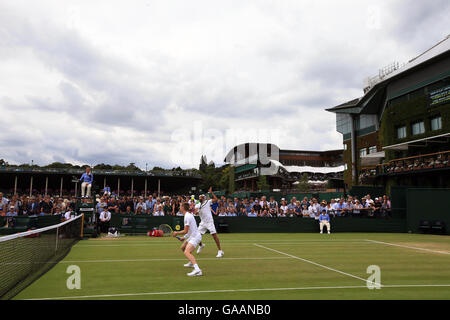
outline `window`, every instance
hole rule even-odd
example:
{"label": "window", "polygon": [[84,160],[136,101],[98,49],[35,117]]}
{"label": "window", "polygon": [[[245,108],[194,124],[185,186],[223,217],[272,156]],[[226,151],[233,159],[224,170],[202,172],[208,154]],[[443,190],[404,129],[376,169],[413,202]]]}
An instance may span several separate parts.
{"label": "window", "polygon": [[412,134],[415,135],[421,134],[425,132],[424,122],[422,121],[411,124],[413,125],[412,126]]}
{"label": "window", "polygon": [[347,150],[347,144],[343,144],[343,149],[346,150]]}
{"label": "window", "polygon": [[367,149],[365,148],[363,148],[359,150],[359,153],[360,157],[367,155]]}
{"label": "window", "polygon": [[403,127],[398,127],[397,130],[397,138],[400,139],[405,138],[406,136],[406,126],[401,126]]}
{"label": "window", "polygon": [[351,132],[351,116],[348,114],[343,114],[337,113],[336,116],[336,127],[338,132],[342,134],[347,134]]}
{"label": "window", "polygon": [[431,130],[438,130],[442,129],[442,123],[441,116],[438,116],[431,119]]}
{"label": "window", "polygon": [[371,127],[376,125],[377,119],[377,115],[365,114],[361,114],[360,116],[356,118],[356,129],[359,130]]}
{"label": "window", "polygon": [[369,154],[376,153],[377,151],[377,147],[376,146],[372,146],[370,147],[369,148]]}

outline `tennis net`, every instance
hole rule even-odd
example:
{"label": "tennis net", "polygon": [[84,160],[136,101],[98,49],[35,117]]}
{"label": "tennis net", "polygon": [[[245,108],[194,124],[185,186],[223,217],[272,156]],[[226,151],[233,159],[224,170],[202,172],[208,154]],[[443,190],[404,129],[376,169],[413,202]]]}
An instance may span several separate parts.
{"label": "tennis net", "polygon": [[16,295],[46,272],[63,258],[70,250],[73,245],[82,237],[83,227],[83,215],[80,215],[56,225],[6,236],[0,237],[0,299],[10,299]]}

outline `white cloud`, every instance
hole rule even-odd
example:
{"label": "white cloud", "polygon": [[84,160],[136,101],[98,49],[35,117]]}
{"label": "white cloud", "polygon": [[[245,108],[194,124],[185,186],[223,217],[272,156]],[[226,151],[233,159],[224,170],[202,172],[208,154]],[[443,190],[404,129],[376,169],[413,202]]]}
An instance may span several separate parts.
{"label": "white cloud", "polygon": [[[239,129],[278,130],[282,133],[280,148],[319,150],[342,148],[342,136],[335,131],[335,117],[323,109],[362,95],[362,78],[378,73],[377,69],[395,60],[404,61],[420,53],[445,36],[442,32],[448,25],[448,18],[444,14],[449,5],[444,1],[437,1],[432,4],[409,1],[214,1],[210,0],[196,1],[41,1],[37,2],[8,0],[0,5],[0,116],[2,158],[17,163],[34,161],[41,164],[59,159],[76,163],[135,163],[142,167],[146,165],[196,167],[202,152],[217,163],[221,163],[227,151],[226,132]],[[192,133],[194,123],[200,121],[207,134],[222,134],[221,139],[204,138],[205,147],[174,159],[170,154],[179,145],[171,139],[177,129],[184,128]]]}

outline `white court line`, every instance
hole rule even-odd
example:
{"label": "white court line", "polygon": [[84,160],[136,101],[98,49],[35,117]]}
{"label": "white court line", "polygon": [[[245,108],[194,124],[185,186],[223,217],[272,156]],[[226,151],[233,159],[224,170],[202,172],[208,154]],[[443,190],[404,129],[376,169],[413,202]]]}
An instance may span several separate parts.
{"label": "white court line", "polygon": [[[364,241],[367,239],[277,239],[274,241],[281,242],[349,242]],[[163,243],[168,242],[162,238],[151,239],[141,240],[128,240],[122,239],[116,240],[115,238],[111,238],[111,241],[119,241],[123,243],[140,243],[144,242]],[[261,242],[273,242],[273,239],[221,239],[221,242],[244,242],[242,243],[250,242],[252,243],[256,241]],[[97,242],[110,241],[105,239],[100,238],[98,239],[88,239],[87,242]],[[206,241],[208,242],[215,243],[212,241]]]}
{"label": "white court line", "polygon": [[[313,290],[336,289],[367,289],[367,286],[329,286],[325,287],[308,287],[286,288],[267,288],[245,289],[233,289],[213,290],[191,291],[165,292],[134,293],[114,294],[94,295],[76,296],[56,297],[42,298],[38,298],[24,299],[27,300],[52,300],[75,299],[104,298],[115,297],[138,296],[164,295],[187,294],[212,293],[221,293],[244,292],[271,291],[303,290]],[[420,284],[418,285],[383,285],[383,288],[403,288],[426,287],[450,287],[450,284]]]}
{"label": "white court line", "polygon": [[258,247],[278,253],[286,256],[306,262],[338,273],[349,276],[350,277],[361,280],[367,283],[368,284],[372,284],[374,285],[383,287],[382,283],[378,284],[368,280],[348,273],[323,265],[319,264],[315,262],[286,253],[261,245],[255,243],[254,245]]}
{"label": "white court line", "polygon": [[[174,245],[174,243],[170,242],[141,243],[131,244],[125,242],[120,243],[122,244],[77,244],[76,247],[78,248],[83,247],[131,247],[154,246],[163,246]],[[315,241],[299,241],[293,242],[295,241],[289,240],[292,242],[279,242],[279,240],[271,241],[270,244],[291,245],[303,245],[307,244],[310,245],[314,245],[327,244],[325,245],[336,244],[352,243],[363,244],[368,244],[364,240],[358,241],[332,241],[328,240],[324,241],[319,240]],[[243,246],[241,247],[250,246],[254,244],[250,242],[232,243],[229,244],[224,241],[221,241],[222,244],[231,247],[236,247]],[[210,242],[204,242],[207,244],[214,244],[216,243]]]}
{"label": "white court line", "polygon": [[449,255],[450,253],[450,252],[445,251],[441,251],[424,248],[416,247],[409,246],[391,243],[373,240],[367,239],[365,239],[365,241],[381,244],[393,246],[402,247],[412,249],[425,251],[442,254],[446,254]]}
{"label": "white court line", "polygon": [[[40,264],[63,263],[104,263],[127,262],[140,262],[163,261],[186,261],[186,258],[148,258],[146,259],[114,259],[92,260],[77,260],[67,261],[63,260],[58,262],[59,261],[47,261],[41,262],[37,261],[27,262],[12,262],[0,263],[0,266],[5,265],[23,265]],[[224,258],[196,258],[200,261],[212,260],[216,261],[227,260],[281,260],[292,259],[288,257],[230,257]]]}
{"label": "white court line", "polygon": [[[147,259],[122,259],[100,260],[90,260],[64,261],[64,260],[59,263],[98,263],[121,262],[139,262],[162,261],[186,261],[186,258],[149,258]],[[231,257],[227,257],[225,258],[195,258],[200,261],[212,260],[216,261],[227,260],[272,260],[291,259],[288,257]]]}

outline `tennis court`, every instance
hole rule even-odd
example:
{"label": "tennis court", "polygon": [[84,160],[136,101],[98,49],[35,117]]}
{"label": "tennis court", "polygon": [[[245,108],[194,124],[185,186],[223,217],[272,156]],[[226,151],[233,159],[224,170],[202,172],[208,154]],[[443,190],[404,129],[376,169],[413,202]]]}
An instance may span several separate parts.
{"label": "tennis court", "polygon": [[[83,240],[74,245],[67,256],[41,277],[17,295],[16,299],[237,299],[450,299],[450,238],[446,236],[407,234],[354,233],[322,234],[219,234],[225,254],[224,258],[215,258],[217,251],[215,244],[209,234],[204,236],[206,246],[197,258],[203,273],[202,277],[187,277],[186,273],[192,269],[183,267],[186,260],[179,248],[180,242],[171,237],[153,238],[142,236],[129,236],[113,239],[95,239]],[[378,266],[380,270],[381,289],[367,289],[368,266]],[[67,273],[68,266],[78,266],[80,271],[81,289],[68,289],[66,283],[71,274]]]}

